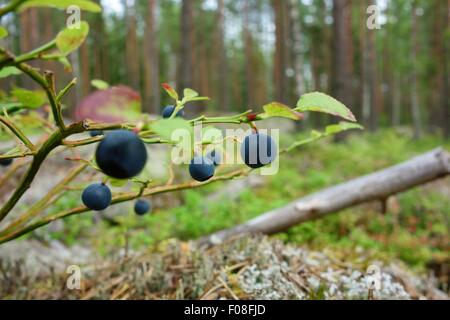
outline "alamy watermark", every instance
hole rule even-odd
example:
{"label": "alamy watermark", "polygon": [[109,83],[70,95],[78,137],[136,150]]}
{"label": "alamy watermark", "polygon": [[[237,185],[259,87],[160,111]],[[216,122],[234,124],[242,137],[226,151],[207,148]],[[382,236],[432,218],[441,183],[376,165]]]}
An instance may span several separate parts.
{"label": "alamy watermark", "polygon": [[378,5],[371,5],[367,7],[366,13],[370,16],[368,16],[366,24],[368,29],[371,30],[377,30],[381,29],[380,21],[381,9]]}
{"label": "alamy watermark", "polygon": [[67,267],[66,272],[69,275],[66,281],[66,285],[67,289],[72,290],[81,290],[81,276],[82,278],[81,268],[77,265],[71,265]]}
{"label": "alamy watermark", "polygon": [[73,5],[67,6],[66,13],[69,15],[66,20],[66,27],[69,29],[80,29],[81,27],[81,10],[79,6]]}

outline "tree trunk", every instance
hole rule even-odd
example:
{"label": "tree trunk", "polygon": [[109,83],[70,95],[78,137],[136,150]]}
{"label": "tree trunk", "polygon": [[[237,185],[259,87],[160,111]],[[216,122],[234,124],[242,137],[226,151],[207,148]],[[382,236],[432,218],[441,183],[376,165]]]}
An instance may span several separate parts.
{"label": "tree trunk", "polygon": [[[443,120],[442,127],[443,125],[444,136],[448,139],[450,139],[450,100],[449,96],[450,88],[450,45],[448,39],[446,42],[443,38],[442,40],[444,44],[443,65],[442,73],[441,73],[443,80],[443,85],[441,91],[441,107],[443,111]],[[450,0],[446,0],[444,5],[445,9],[442,13],[444,17],[445,34],[447,35],[447,40],[450,33]]]}
{"label": "tree trunk", "polygon": [[217,12],[216,47],[216,79],[218,105],[220,110],[230,111],[230,108],[228,96],[228,64],[226,52],[225,40],[225,36],[224,32],[225,28],[224,19],[224,14],[225,9],[224,4],[224,0],[217,0]]}
{"label": "tree trunk", "polygon": [[272,234],[283,231],[300,223],[320,218],[343,209],[367,202],[379,200],[386,201],[389,196],[399,193],[414,187],[450,175],[450,154],[439,148],[392,167],[369,174],[323,190],[295,201],[281,208],[275,209],[253,219],[243,224],[224,230],[215,233],[199,240],[199,243],[208,245],[220,243],[231,237],[243,234],[259,233],[266,234]]}
{"label": "tree trunk", "polygon": [[[385,28],[386,28],[384,36],[385,38],[383,50],[383,87],[384,85],[383,94],[383,108],[389,116],[393,114],[393,81],[394,75],[392,58],[393,54],[393,45],[396,45],[393,41],[395,41],[391,35],[393,32],[392,28],[389,23]],[[388,10],[387,15],[388,17],[392,16],[391,10],[391,6],[388,6]]]}
{"label": "tree trunk", "polygon": [[351,108],[353,104],[353,87],[352,83],[353,79],[353,49],[351,31],[351,0],[333,0],[334,34],[333,42],[334,52],[333,62],[334,68],[334,73],[333,77],[334,81],[333,90],[335,97],[346,105]]}
{"label": "tree trunk", "polygon": [[[35,48],[39,45],[39,29],[37,28],[38,24],[38,12],[36,8],[30,8],[20,13],[20,51],[24,53],[28,52]],[[22,76],[23,85],[25,88],[32,89],[37,88],[36,84],[33,80],[28,77]],[[38,66],[38,63],[34,61],[29,63],[34,66]]]}
{"label": "tree trunk", "polygon": [[422,133],[421,120],[420,106],[419,87],[419,83],[417,71],[418,65],[417,58],[419,50],[419,44],[418,25],[416,1],[414,0],[412,10],[412,27],[411,32],[412,46],[412,50],[411,52],[412,56],[411,60],[412,60],[411,76],[412,80],[411,95],[411,112],[413,121],[414,135],[416,139],[420,138]]}
{"label": "tree trunk", "polygon": [[[108,43],[108,34],[105,30],[105,23],[103,13],[96,13],[93,17],[91,23],[92,28],[92,32],[91,36],[93,40],[94,44],[92,47],[93,51],[93,56],[95,63],[93,72],[93,76],[97,79],[101,79],[108,82],[109,80],[109,66]],[[95,0],[100,6],[101,4],[101,0]]]}
{"label": "tree trunk", "polygon": [[244,44],[245,66],[245,75],[246,101],[246,105],[250,106],[254,106],[255,101],[254,98],[254,89],[255,91],[254,78],[255,76],[253,68],[253,40],[249,25],[249,12],[250,10],[249,5],[249,1],[245,1],[243,4],[243,32]]}
{"label": "tree trunk", "polygon": [[148,5],[147,9],[144,45],[144,101],[145,111],[152,113],[159,113],[161,101],[160,103],[159,66],[159,40],[157,34],[156,9],[157,5],[157,0],[148,0]]}
{"label": "tree trunk", "polygon": [[[190,0],[182,0],[181,19],[181,29],[180,46],[178,60],[178,72],[177,79],[178,81],[177,86],[178,92],[186,88],[192,88],[193,81],[194,77],[193,58],[193,48],[192,44],[193,42],[194,32],[193,9],[194,1]],[[188,112],[191,108],[187,108]]]}
{"label": "tree trunk", "polygon": [[82,98],[89,94],[91,85],[90,84],[91,77],[90,76],[90,67],[89,50],[88,43],[86,42],[81,45],[79,53],[79,72],[80,72],[79,76],[81,81],[80,85],[81,89],[81,97],[79,98]]}
{"label": "tree trunk", "polygon": [[374,0],[367,0],[362,6],[363,15],[361,20],[363,35],[362,37],[363,41],[363,68],[362,66],[363,74],[363,95],[362,99],[363,103],[363,121],[364,125],[368,126],[371,131],[377,130],[378,126],[378,120],[380,111],[378,92],[378,85],[377,64],[375,40],[376,29],[371,30],[367,28],[367,15],[366,8],[374,4]]}
{"label": "tree trunk", "polygon": [[288,103],[288,80],[286,75],[288,60],[288,52],[286,44],[286,34],[288,14],[286,8],[286,2],[284,1],[272,0],[272,5],[275,16],[275,37],[276,35],[275,44],[275,49],[273,69],[274,86],[275,90],[274,95],[276,100],[283,103]]}
{"label": "tree trunk", "polygon": [[401,114],[402,96],[401,88],[402,84],[401,77],[398,73],[399,72],[395,72],[393,76],[392,89],[393,93],[392,94],[392,101],[391,120],[391,124],[394,128],[395,127],[400,125]]}
{"label": "tree trunk", "polygon": [[[333,89],[332,91],[336,99],[340,100],[344,104],[350,108],[353,108],[353,53],[352,30],[352,0],[333,0],[333,7],[334,28],[333,47],[334,51],[333,60]],[[344,140],[348,133],[342,133],[335,136],[335,141],[340,141]]]}
{"label": "tree trunk", "polygon": [[128,80],[128,85],[134,89],[140,91],[140,61],[139,46],[137,37],[136,4],[134,3],[130,6],[127,5],[127,1],[125,1],[125,15],[127,32],[126,43],[126,61]]}
{"label": "tree trunk", "polygon": [[295,86],[294,87],[295,99],[298,99],[301,95],[305,93],[305,89],[303,75],[303,60],[301,28],[301,24],[299,12],[298,7],[300,3],[296,0],[289,0],[290,8],[290,18],[292,26],[292,64],[294,71]]}

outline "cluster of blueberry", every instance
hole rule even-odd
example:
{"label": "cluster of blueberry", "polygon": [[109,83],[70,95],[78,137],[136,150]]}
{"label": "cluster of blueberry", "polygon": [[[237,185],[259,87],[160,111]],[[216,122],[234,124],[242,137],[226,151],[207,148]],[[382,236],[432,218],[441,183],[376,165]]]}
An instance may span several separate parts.
{"label": "cluster of blueberry", "polygon": [[[98,144],[95,155],[96,162],[99,168],[108,176],[119,179],[129,179],[139,174],[143,169],[146,164],[147,158],[147,150],[143,142],[137,134],[131,131],[125,130],[117,130],[107,133],[102,141]],[[275,141],[269,136],[255,132],[245,137],[240,150],[241,156],[246,165],[254,169],[262,167],[274,161],[277,153]],[[222,161],[222,155],[218,150],[214,150],[205,156],[199,155],[194,157],[189,166],[189,172],[192,178],[197,181],[202,182],[209,180],[214,176],[215,169]],[[106,209],[111,203],[112,199],[112,195],[108,186],[104,183],[94,183],[85,188],[82,194],[82,201],[88,208],[98,211]],[[134,209],[137,215],[143,215],[151,210],[151,203],[146,200],[140,199],[136,201]],[[175,110],[175,106],[166,106],[163,111],[163,118],[169,118]],[[9,165],[14,161],[11,159],[0,159],[0,165],[5,166]],[[101,131],[89,131],[92,137],[105,134]],[[183,117],[185,113],[181,110],[177,113],[177,117]],[[263,158],[259,155],[265,155]]]}

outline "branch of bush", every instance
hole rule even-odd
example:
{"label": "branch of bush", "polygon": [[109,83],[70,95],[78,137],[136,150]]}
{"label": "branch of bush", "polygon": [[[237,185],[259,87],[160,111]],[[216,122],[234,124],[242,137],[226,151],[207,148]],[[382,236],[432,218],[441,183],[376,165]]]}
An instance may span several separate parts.
{"label": "branch of bush", "polygon": [[[182,99],[169,84],[164,83],[163,87],[175,102],[171,113],[166,120],[147,120],[136,123],[118,123],[112,124],[83,121],[66,125],[63,119],[61,101],[68,91],[76,85],[76,78],[69,82],[60,92],[56,94],[54,74],[50,71],[37,69],[26,63],[38,59],[60,60],[79,47],[87,36],[88,26],[86,22],[82,22],[82,26],[79,31],[65,29],[53,40],[27,53],[16,56],[4,48],[0,48],[0,71],[6,67],[16,68],[37,83],[45,92],[50,106],[54,124],[48,125],[53,131],[38,144],[33,144],[19,128],[10,120],[6,108],[0,118],[0,122],[24,144],[18,146],[19,151],[9,152],[0,156],[0,160],[31,156],[32,160],[30,166],[21,179],[16,189],[0,210],[0,223],[8,215],[31,185],[43,162],[52,151],[59,147],[73,148],[99,142],[105,139],[105,135],[79,140],[69,140],[70,136],[88,131],[133,130],[141,141],[148,144],[165,144],[172,145],[177,144],[153,127],[159,121],[169,121],[159,126],[164,127],[178,115],[189,102],[210,100],[189,88],[184,89]],[[320,93],[310,93],[302,96],[294,109],[280,103],[273,102],[263,106],[264,112],[253,114],[252,109],[236,115],[216,117],[209,117],[202,115],[192,120],[182,120],[182,124],[193,127],[197,124],[248,124],[253,130],[258,131],[255,122],[274,117],[281,117],[296,120],[302,120],[304,111],[322,112],[338,116],[350,121],[355,121],[353,114],[339,101]],[[0,232],[0,243],[12,240],[53,221],[92,210],[84,205],[65,211],[38,218],[38,215],[63,195],[65,189],[88,165],[99,171],[102,171],[90,161],[79,159],[82,163],[74,168],[42,198],[20,215]],[[191,181],[175,184],[169,178],[169,183],[157,186],[148,187],[148,181],[142,183],[140,190],[136,192],[121,193],[110,196],[111,204],[115,204],[161,193],[200,187],[214,182],[228,180],[247,175],[256,167],[249,166],[250,168],[238,169],[214,176],[214,172],[207,180]],[[310,137],[295,143],[289,147],[281,150],[278,154],[283,154],[303,145],[345,130],[361,128],[358,124],[345,122],[327,127],[324,132],[313,131]],[[14,0],[0,9],[0,17],[20,7],[27,0]],[[7,176],[11,176],[19,168],[18,164],[14,170],[10,170]],[[24,145],[28,150],[20,150]],[[201,141],[205,145],[211,142]],[[75,37],[72,32],[79,32]],[[105,179],[101,185],[105,185]],[[132,139],[136,140],[136,135]]]}

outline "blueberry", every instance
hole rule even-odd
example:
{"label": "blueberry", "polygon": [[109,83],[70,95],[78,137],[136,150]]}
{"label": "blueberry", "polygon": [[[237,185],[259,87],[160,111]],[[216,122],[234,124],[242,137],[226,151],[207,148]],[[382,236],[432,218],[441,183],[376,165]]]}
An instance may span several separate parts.
{"label": "blueberry", "polygon": [[214,166],[218,166],[222,161],[222,156],[221,152],[217,150],[214,150],[205,156],[208,158],[213,162]]}
{"label": "blueberry", "polygon": [[101,170],[107,175],[119,179],[127,179],[135,176],[140,173],[146,164],[147,156],[147,151],[145,146],[141,139],[133,132],[125,130],[119,130],[108,133],[106,136],[99,144],[96,151],[96,161]]}
{"label": "blueberry", "polygon": [[85,206],[92,210],[100,211],[106,209],[110,205],[112,197],[110,189],[106,185],[101,183],[92,184],[85,188],[82,194],[82,200]]}
{"label": "blueberry", "polygon": [[271,137],[261,133],[254,133],[247,136],[244,140],[241,146],[241,156],[244,161],[246,165],[254,169],[262,167],[274,161],[277,155],[277,146],[275,142]]}
{"label": "blueberry", "polygon": [[90,136],[92,137],[99,136],[104,134],[103,131],[99,130],[92,130],[94,131],[89,131]]}
{"label": "blueberry", "polygon": [[202,182],[207,180],[211,178],[214,174],[215,168],[213,163],[209,158],[200,156],[197,156],[192,159],[190,164],[189,167],[189,171],[191,176],[194,180]]}
{"label": "blueberry", "polygon": [[[174,111],[175,110],[175,106],[171,105],[167,105],[163,110],[162,114],[163,118],[170,118],[170,117]],[[179,110],[176,116],[177,117],[184,117],[184,110]]]}
{"label": "blueberry", "polygon": [[7,158],[9,159],[0,159],[0,165],[6,167],[12,164],[13,160],[12,158]]}
{"label": "blueberry", "polygon": [[134,206],[134,210],[137,215],[143,215],[147,213],[151,210],[151,206],[150,202],[142,199],[138,199],[140,200],[137,200]]}

